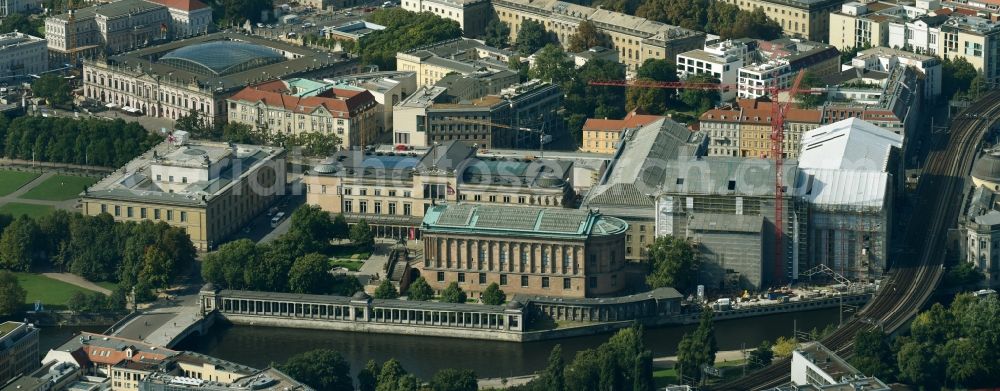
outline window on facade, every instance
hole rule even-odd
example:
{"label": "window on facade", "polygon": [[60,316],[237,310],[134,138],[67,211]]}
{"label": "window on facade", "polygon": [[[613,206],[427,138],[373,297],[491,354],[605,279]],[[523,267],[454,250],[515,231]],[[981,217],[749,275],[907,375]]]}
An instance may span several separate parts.
{"label": "window on facade", "polygon": [[168,221],[172,221],[173,219],[173,211],[171,210],[167,210],[166,213],[166,218]]}
{"label": "window on facade", "polygon": [[363,213],[361,214],[367,213],[367,201],[359,201],[359,213]]}
{"label": "window on facade", "polygon": [[147,218],[147,212],[146,208],[140,208],[140,218],[144,218],[143,219]]}
{"label": "window on facade", "polygon": [[478,278],[479,285],[480,284],[486,284],[486,273],[479,273]]}
{"label": "window on facade", "polygon": [[133,207],[127,207],[126,210],[126,216],[130,218],[134,217],[133,216]]}
{"label": "window on facade", "polygon": [[396,203],[394,202],[392,202],[388,204],[388,214],[393,215],[397,214],[396,213]]}
{"label": "window on facade", "polygon": [[403,215],[407,216],[411,215],[411,212],[412,208],[411,204],[403,204]]}
{"label": "window on facade", "polygon": [[460,283],[464,283],[466,282],[465,277],[465,273],[460,272],[459,274],[458,272],[458,282]]}
{"label": "window on facade", "polygon": [[541,282],[542,288],[549,288],[549,277],[542,277]]}
{"label": "window on facade", "polygon": [[436,278],[437,276],[437,282],[443,282],[445,279],[445,273],[443,272],[437,272]]}
{"label": "window on facade", "polygon": [[187,220],[187,212],[185,211],[180,211],[179,218],[181,222],[186,222]]}
{"label": "window on facade", "polygon": [[353,212],[353,208],[352,201],[350,200],[345,200],[344,203],[344,212],[348,213],[352,213]]}
{"label": "window on facade", "polygon": [[382,212],[382,204],[380,201],[376,201],[374,204],[374,213],[377,214],[381,214]]}
{"label": "window on facade", "polygon": [[569,278],[563,278],[563,288],[564,290],[568,290],[571,289],[571,279]]}
{"label": "window on facade", "polygon": [[503,286],[504,286],[508,284],[507,277],[507,275],[501,274],[499,278],[500,282],[498,283]]}
{"label": "window on facade", "polygon": [[346,195],[352,195],[352,188],[346,187],[344,188],[343,189],[343,194]]}
{"label": "window on facade", "polygon": [[367,190],[366,188],[363,188],[359,189],[359,195],[364,196],[368,195],[367,194]]}
{"label": "window on facade", "polygon": [[529,286],[528,277],[529,276],[521,276],[520,279],[521,287],[527,287]]}

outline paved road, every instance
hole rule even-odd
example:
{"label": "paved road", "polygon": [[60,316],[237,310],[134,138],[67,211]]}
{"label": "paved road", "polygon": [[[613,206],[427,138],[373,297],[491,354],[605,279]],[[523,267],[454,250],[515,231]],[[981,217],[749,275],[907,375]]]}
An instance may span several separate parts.
{"label": "paved road", "polygon": [[111,295],[111,291],[92,282],[80,276],[69,273],[42,273],[44,276],[80,287],[86,289],[98,292],[107,295]]}

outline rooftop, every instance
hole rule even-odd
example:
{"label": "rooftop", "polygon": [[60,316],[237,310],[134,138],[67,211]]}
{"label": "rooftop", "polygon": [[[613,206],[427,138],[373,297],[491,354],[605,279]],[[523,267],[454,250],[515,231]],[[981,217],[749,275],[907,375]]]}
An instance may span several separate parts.
{"label": "rooftop", "polygon": [[[223,193],[235,183],[284,154],[284,148],[204,141],[187,141],[182,144],[168,139],[128,163],[123,167],[110,174],[86,190],[83,196],[91,198],[119,199],[176,205],[204,205],[214,197]],[[166,190],[158,183],[162,180],[151,177],[154,165],[175,166],[207,169],[214,173],[204,180],[193,181],[185,184],[181,189]]]}
{"label": "rooftop", "polygon": [[278,80],[244,88],[232,96],[228,100],[262,104],[272,107],[281,107],[290,112],[311,114],[320,111],[327,111],[331,116],[344,118],[352,116],[361,111],[376,104],[374,96],[369,92],[364,90],[337,88],[327,85],[320,87],[310,85],[306,86],[293,84],[296,79],[288,81]]}
{"label": "rooftop", "polygon": [[[664,175],[657,192],[672,194],[701,194],[716,195],[725,194],[762,197],[774,195],[775,164],[773,160],[764,158],[718,157],[713,156],[696,159],[689,158],[672,160],[661,163]],[[798,171],[797,162],[793,160],[784,160],[783,167],[785,178],[795,178]],[[786,183],[790,189],[786,194],[793,196],[795,183],[786,179]]]}
{"label": "rooftop", "polygon": [[731,232],[749,234],[758,234],[762,232],[764,219],[763,215],[746,215],[724,214],[702,213],[691,213],[689,217],[687,227],[692,230],[698,231]]}
{"label": "rooftop", "polygon": [[146,0],[163,5],[169,8],[174,9],[185,11],[189,11],[202,9],[208,7],[206,4],[201,1],[197,0]]}
{"label": "rooftop", "polygon": [[86,332],[82,333],[53,350],[72,353],[74,358],[78,360],[77,365],[83,368],[87,365],[86,361],[108,365],[116,365],[124,361],[132,361],[140,363],[155,363],[177,354],[177,351],[155,346],[141,341]]}
{"label": "rooftop", "polygon": [[14,47],[38,42],[45,43],[44,39],[20,32],[9,32],[11,33],[0,34],[0,50],[3,50]]}
{"label": "rooftop", "polygon": [[[93,18],[98,15],[108,19],[113,19],[139,13],[145,12],[159,8],[166,9],[164,5],[144,0],[120,0],[112,2],[99,4],[74,10],[74,16],[77,21]],[[50,17],[65,21],[69,18],[69,13],[63,13]]]}
{"label": "rooftop", "polygon": [[799,359],[804,359],[816,366],[825,374],[836,381],[845,378],[852,378],[864,375],[835,353],[829,350],[819,342],[809,342],[801,345],[794,352],[795,356],[792,360]]}
{"label": "rooftop", "polygon": [[325,159],[306,174],[310,175],[368,178],[387,180],[409,180],[416,173],[447,173],[454,174],[475,152],[474,146],[458,141],[451,141],[444,144],[437,144],[422,152],[382,152],[364,151],[355,149],[339,151],[329,158]]}
{"label": "rooftop", "polygon": [[804,198],[811,204],[827,209],[862,211],[880,210],[884,205],[890,183],[888,173],[879,171],[869,171],[834,169],[802,168],[796,181],[802,185],[801,191]]}
{"label": "rooftop", "polygon": [[584,124],[582,130],[585,131],[604,131],[623,132],[625,129],[642,127],[657,120],[667,118],[662,116],[639,114],[633,110],[622,119],[610,119],[588,118]]}
{"label": "rooftop", "polygon": [[[339,52],[333,53],[303,47],[286,42],[232,32],[219,32],[170,42],[108,57],[105,63],[133,76],[151,75],[162,83],[169,82],[186,86],[196,83],[200,88],[222,93],[241,89],[251,84],[321,71],[352,60],[348,55]],[[87,60],[99,63],[103,60]]]}
{"label": "rooftop", "polygon": [[629,225],[625,221],[589,210],[558,208],[514,208],[497,205],[459,204],[435,205],[426,212],[422,225],[422,231],[429,233],[466,233],[473,232],[484,235],[523,236],[537,236],[559,238],[584,238],[594,235],[609,235],[623,233]]}
{"label": "rooftop", "polygon": [[822,126],[804,133],[801,140],[801,152],[799,156],[799,167],[806,168],[888,171],[892,148],[902,149],[903,136],[877,126],[869,122],[855,118],[849,118],[834,123]]}

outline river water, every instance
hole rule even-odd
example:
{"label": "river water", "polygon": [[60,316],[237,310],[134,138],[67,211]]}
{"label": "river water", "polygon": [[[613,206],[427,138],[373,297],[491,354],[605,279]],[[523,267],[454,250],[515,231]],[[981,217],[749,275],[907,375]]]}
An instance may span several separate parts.
{"label": "river water", "polygon": [[[438,370],[451,367],[472,369],[481,377],[493,377],[522,375],[532,373],[544,367],[551,348],[561,343],[566,361],[570,361],[577,351],[595,347],[606,341],[609,334],[527,343],[498,342],[431,337],[376,334],[247,326],[220,325],[214,327],[208,336],[187,339],[177,349],[195,351],[238,363],[260,368],[283,361],[294,354],[317,348],[327,348],[339,351],[348,359],[355,374],[370,358],[380,362],[393,358],[399,360],[406,370],[422,378],[428,379]],[[781,336],[791,337],[796,326],[801,330],[821,329],[838,321],[838,309],[830,309],[716,322],[715,329],[719,350],[738,350],[744,342],[748,348],[755,346],[765,339],[772,341]],[[654,351],[654,357],[674,355],[678,343],[684,333],[694,329],[695,325],[647,329],[645,333],[647,346]],[[104,328],[49,327],[41,329],[40,342],[41,356],[49,349],[57,347],[81,331],[101,332]]]}

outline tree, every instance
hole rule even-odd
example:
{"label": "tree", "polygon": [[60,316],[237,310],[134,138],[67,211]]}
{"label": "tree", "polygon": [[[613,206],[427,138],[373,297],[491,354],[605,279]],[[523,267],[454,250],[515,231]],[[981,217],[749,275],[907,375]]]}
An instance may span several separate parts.
{"label": "tree", "polygon": [[192,138],[201,139],[216,139],[213,128],[202,116],[200,112],[195,109],[191,109],[188,114],[180,116],[175,122],[176,126],[176,129],[188,132]]}
{"label": "tree", "polygon": [[39,35],[38,28],[42,26],[44,22],[44,18],[38,18],[33,20],[24,14],[15,12],[9,14],[0,21],[0,34],[10,33],[16,31],[32,35]]}
{"label": "tree", "polygon": [[230,289],[243,289],[248,285],[244,271],[248,265],[258,264],[260,257],[259,250],[254,242],[248,239],[240,239],[222,245],[214,252],[207,254],[204,258],[201,271],[204,280],[212,283],[221,288]]}
{"label": "tree", "polygon": [[350,275],[334,275],[331,280],[332,288],[330,292],[331,294],[343,296],[352,296],[355,292],[363,291],[364,288],[356,276]]}
{"label": "tree", "polygon": [[442,291],[441,298],[441,302],[452,303],[465,303],[467,299],[467,295],[459,286],[457,282],[452,282]]}
{"label": "tree", "polygon": [[375,360],[369,360],[364,368],[357,375],[359,391],[375,391],[377,386],[377,381],[380,371],[380,367]]}
{"label": "tree", "polygon": [[[673,91],[662,88],[654,88],[634,87],[628,88],[626,96],[627,101],[626,106],[627,111],[635,111],[645,114],[660,115],[665,113],[673,95]],[[648,59],[637,69],[637,79],[645,81],[670,82],[675,82],[679,80],[674,66],[666,60],[656,59]]]}
{"label": "tree", "polygon": [[599,30],[595,24],[589,20],[585,20],[579,23],[576,33],[570,37],[568,45],[568,50],[572,52],[583,52],[595,47],[609,47],[610,39],[608,35]]}
{"label": "tree", "polygon": [[66,105],[72,102],[72,96],[71,98],[72,89],[67,80],[55,73],[48,73],[43,75],[32,83],[31,89],[35,96],[45,98],[50,104],[57,105]]}
{"label": "tree", "polygon": [[561,85],[566,94],[564,102],[566,125],[576,142],[580,142],[582,138],[582,125],[586,118],[599,117],[620,118],[625,115],[624,105],[625,97],[624,89],[599,86],[590,86],[589,82],[599,80],[620,80],[625,79],[625,69],[620,63],[599,59],[592,59],[574,72],[576,76]]}
{"label": "tree", "polygon": [[231,122],[227,122],[222,128],[222,136],[224,141],[235,143],[250,144],[268,144],[268,135],[264,132],[255,130],[249,125],[243,123]]}
{"label": "tree", "polygon": [[86,310],[87,304],[87,298],[86,294],[81,291],[75,291],[69,298],[66,303],[67,308],[71,311],[78,312],[82,312]]}
{"label": "tree", "polygon": [[497,48],[505,48],[508,46],[510,34],[510,28],[508,24],[494,17],[490,21],[487,25],[484,34],[484,40],[486,45]]}
{"label": "tree", "polygon": [[374,235],[365,219],[363,219],[350,228],[350,240],[356,246],[362,249],[370,249],[374,244]]}
{"label": "tree", "polygon": [[564,374],[565,364],[562,355],[561,345],[556,345],[551,351],[548,360],[547,366],[540,378],[545,390],[556,391],[561,391],[565,390],[565,379]]}
{"label": "tree", "polygon": [[937,389],[942,383],[944,379],[944,365],[940,362],[939,356],[932,345],[911,341],[902,344],[897,354],[896,358],[898,369],[899,380],[903,381],[910,384],[921,385],[926,389]]}
{"label": "tree", "polygon": [[770,365],[774,357],[774,353],[772,349],[772,346],[769,342],[765,340],[755,349],[749,353],[748,365],[752,363],[753,365],[766,366]]}
{"label": "tree", "polygon": [[328,271],[330,269],[328,258],[322,254],[312,253],[296,259],[290,270],[288,278],[288,285],[291,291],[296,293],[315,294],[327,294],[333,289],[332,277]]}
{"label": "tree", "polygon": [[[716,102],[720,101],[720,93],[716,90],[708,90],[686,89],[681,91],[680,96],[680,100],[692,110],[698,116],[713,107]],[[719,80],[707,74],[696,74],[688,77],[685,81],[691,83],[719,83]]]}
{"label": "tree", "polygon": [[792,352],[798,347],[798,343],[797,339],[793,338],[778,337],[778,339],[776,340],[772,349],[774,357],[787,357],[791,356]]}
{"label": "tree", "polygon": [[350,370],[350,365],[339,352],[327,349],[317,349],[293,356],[278,368],[291,377],[304,383],[317,390],[344,391],[354,391]]}
{"label": "tree", "polygon": [[390,280],[384,279],[376,289],[374,293],[373,297],[377,299],[395,299],[399,296],[397,291],[395,287]]}
{"label": "tree", "polygon": [[527,19],[522,22],[520,29],[518,30],[514,45],[520,54],[524,56],[528,56],[539,50],[549,42],[547,32],[542,24],[533,20]]}
{"label": "tree", "polygon": [[949,99],[955,98],[955,94],[967,92],[971,85],[972,81],[979,73],[974,66],[963,57],[958,57],[954,59],[946,58],[942,61],[942,97]]}
{"label": "tree", "polygon": [[[799,107],[809,109],[820,106],[825,102],[827,97],[825,93],[821,93],[817,94],[801,94],[797,96],[798,104]],[[806,89],[820,87],[826,87],[813,72],[807,71],[803,76],[800,88]]]}
{"label": "tree", "polygon": [[494,282],[487,286],[487,287],[482,293],[480,298],[483,304],[492,305],[502,305],[506,300],[506,295],[500,288],[498,284]]}
{"label": "tree", "polygon": [[704,308],[702,314],[698,328],[694,332],[685,334],[682,338],[677,350],[677,364],[679,367],[678,374],[685,377],[700,379],[702,374],[701,367],[704,365],[714,366],[716,352],[718,351],[716,340],[714,335],[713,314],[710,309]]}
{"label": "tree", "polygon": [[696,254],[694,246],[691,242],[685,239],[669,235],[665,235],[656,238],[650,246],[648,251],[652,265],[652,269],[645,282],[653,289],[663,287],[673,287],[683,292],[688,291],[696,283],[700,262]]}
{"label": "tree", "polygon": [[976,284],[983,280],[986,277],[976,269],[973,263],[969,262],[959,262],[958,264],[950,268],[945,274],[943,280],[945,286],[950,286],[950,287],[971,285]]}
{"label": "tree", "polygon": [[435,15],[429,12],[415,13],[394,7],[377,10],[369,15],[369,21],[385,26],[387,28],[368,34],[361,42],[358,51],[364,64],[377,65],[380,70],[395,70],[396,64],[396,53],[437,42],[462,37],[462,31],[458,22]]}
{"label": "tree", "polygon": [[292,136],[284,142],[284,146],[295,146],[302,147],[302,155],[309,157],[323,157],[331,155],[339,149],[341,144],[340,138],[333,134],[327,134],[319,132],[304,132]]}
{"label": "tree", "polygon": [[24,306],[26,297],[26,291],[20,285],[14,274],[4,270],[0,270],[0,318],[9,317],[20,311],[20,309]]}
{"label": "tree", "polygon": [[555,84],[560,84],[564,83],[572,78],[574,67],[572,62],[560,46],[553,44],[548,44],[535,56],[534,65],[529,69],[528,73],[531,78],[535,78]]}
{"label": "tree", "polygon": [[876,376],[882,378],[890,378],[894,377],[894,357],[891,349],[887,342],[886,336],[881,331],[875,330],[861,331],[855,335],[853,346],[854,348],[854,354],[851,359],[851,363],[859,370],[869,376]]}
{"label": "tree", "polygon": [[149,246],[145,251],[143,267],[139,275],[139,280],[148,283],[150,287],[163,289],[167,288],[171,279],[171,273],[173,261],[168,254],[156,246]]}
{"label": "tree", "polygon": [[348,239],[350,234],[350,228],[345,218],[342,213],[338,213],[334,218],[332,227],[331,228],[331,236],[335,239]]}
{"label": "tree", "polygon": [[378,374],[376,391],[395,391],[399,389],[400,381],[407,373],[403,368],[399,362],[394,359],[390,359],[383,364]]}
{"label": "tree", "polygon": [[323,252],[328,248],[331,238],[333,238],[335,227],[329,212],[322,210],[319,206],[309,205],[302,205],[295,210],[290,218],[289,233],[293,234],[298,239],[306,252]]}
{"label": "tree", "polygon": [[24,214],[17,218],[5,229],[0,237],[0,267],[17,271],[30,271],[34,262],[34,254],[38,237],[38,228],[34,220]]}
{"label": "tree", "polygon": [[408,300],[422,301],[430,300],[433,296],[433,291],[423,276],[417,278],[414,282],[409,285],[408,290]]}
{"label": "tree", "polygon": [[430,388],[434,391],[474,391],[478,390],[477,378],[474,371],[466,369],[456,369],[448,368],[439,371],[433,376],[430,382]]}

